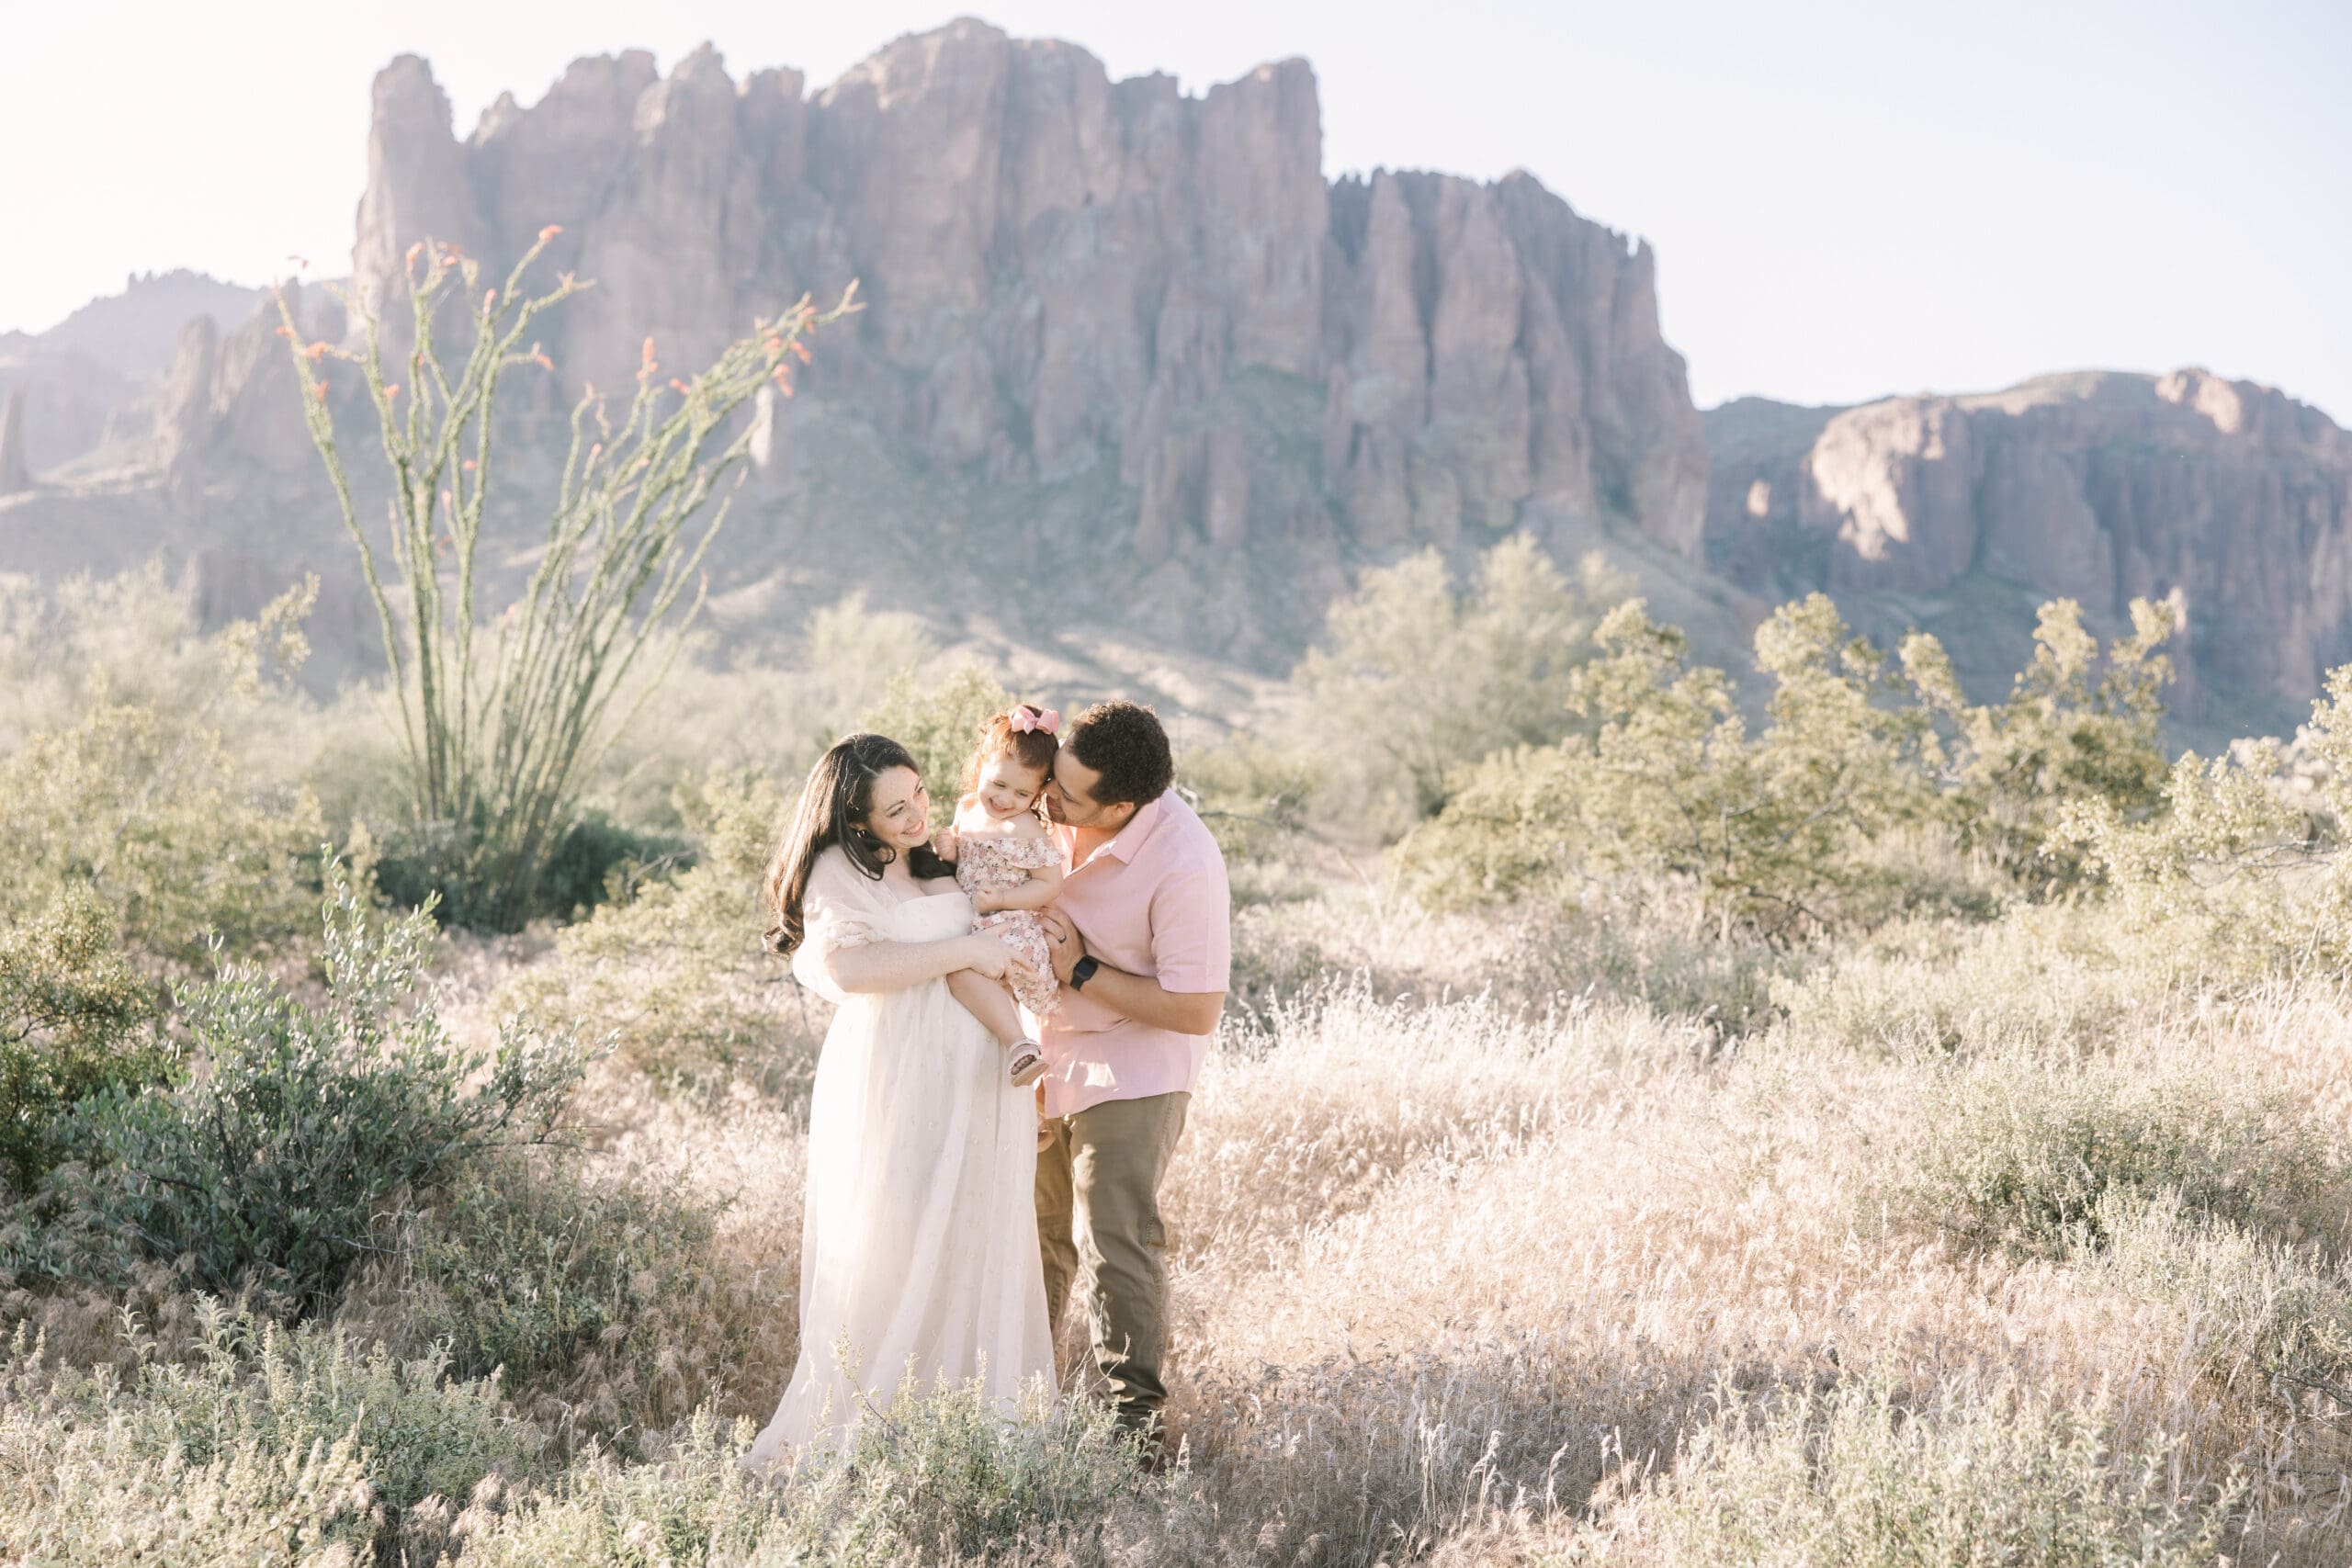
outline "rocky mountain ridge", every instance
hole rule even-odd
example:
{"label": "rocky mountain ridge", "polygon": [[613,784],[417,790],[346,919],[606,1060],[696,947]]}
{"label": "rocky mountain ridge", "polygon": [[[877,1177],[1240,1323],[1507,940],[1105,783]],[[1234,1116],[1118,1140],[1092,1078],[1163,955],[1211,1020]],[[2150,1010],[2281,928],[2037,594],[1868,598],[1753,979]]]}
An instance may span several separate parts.
{"label": "rocky mountain ridge", "polygon": [[1704,549],[1713,570],[1788,592],[1820,587],[1887,620],[1995,619],[1998,604],[2066,595],[2109,626],[2121,625],[2132,598],[2170,599],[2185,622],[2183,705],[2192,714],[2249,703],[2280,721],[2319,689],[2327,669],[2352,660],[2352,434],[2276,389],[2189,367],[2159,377],[2106,372],[2044,377],[1994,394],[1899,397],[1847,409],[1804,410],[1748,400],[1707,413],[1713,465]]}
{"label": "rocky mountain ridge", "polygon": [[[1461,558],[1511,530],[1532,531],[1564,558],[1600,547],[1719,660],[1778,597],[1823,587],[1873,632],[1937,629],[1981,688],[2016,669],[2039,600],[2065,592],[2111,626],[2133,595],[2171,596],[2188,614],[2184,696],[2287,714],[2352,653],[2346,433],[2271,389],[2205,375],[2049,377],[2007,391],[1806,410],[1747,400],[1700,416],[1658,326],[1655,258],[1518,173],[1490,184],[1410,171],[1324,179],[1317,80],[1304,61],[1276,62],[1193,98],[1160,74],[1117,82],[1084,50],[966,21],[896,42],[819,91],[787,69],[733,77],[707,47],[662,74],[643,51],[578,61],[533,105],[503,96],[462,139],[426,62],[403,56],[379,73],[351,268],[357,297],[397,317],[401,262],[417,239],[457,243],[497,274],[549,222],[563,229],[542,265],[597,285],[546,321],[556,375],[515,387],[519,434],[544,441],[583,385],[627,386],[648,335],[671,370],[689,371],[764,310],[860,279],[869,310],[822,336],[797,400],[768,408],[774,437],[713,558],[712,624],[728,637],[771,642],[853,587],[1001,650],[1122,648],[1124,678],[1181,661],[1280,671],[1356,570],[1430,545]],[[74,415],[85,453],[60,467],[54,394],[31,382],[0,435],[1,570],[117,570],[159,553],[182,564],[208,612],[238,614],[300,568],[326,578],[317,637],[328,666],[361,664],[371,633],[300,425],[273,307],[237,323],[210,307],[188,320],[161,370],[108,368],[110,401]],[[321,289],[292,298],[306,333],[340,339],[356,327]],[[492,565],[492,590],[525,569],[519,552]]]}
{"label": "rocky mountain ridge", "polygon": [[147,438],[147,409],[137,405],[170,359],[178,338],[190,320],[200,318],[231,327],[249,318],[265,294],[184,270],[130,276],[120,293],[95,299],[44,333],[0,332],[0,407],[16,399],[20,403],[20,457],[31,470],[45,471],[69,464],[106,442],[112,423],[120,447],[133,450]]}

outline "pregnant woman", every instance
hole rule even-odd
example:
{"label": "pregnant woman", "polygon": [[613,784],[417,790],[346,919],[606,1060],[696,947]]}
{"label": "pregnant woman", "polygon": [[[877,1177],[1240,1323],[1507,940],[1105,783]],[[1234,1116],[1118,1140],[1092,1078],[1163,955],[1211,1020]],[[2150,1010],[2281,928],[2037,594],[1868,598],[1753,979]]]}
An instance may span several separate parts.
{"label": "pregnant woman", "polygon": [[923,1386],[983,1379],[986,1393],[1007,1412],[1029,1379],[1051,1377],[1052,1351],[1034,1207],[1036,1119],[1030,1092],[1008,1082],[996,1039],[950,995],[945,976],[967,968],[1001,980],[1022,962],[994,936],[973,932],[973,907],[929,846],[929,803],[911,755],[893,739],[864,733],[839,741],[813,768],[769,878],[770,948],[791,958],[796,977],[837,1005],[814,1077],[801,1263],[799,1352],[795,1373],[747,1462],[763,1468],[812,1446],[842,1449],[867,1409],[883,1410],[910,1370]]}

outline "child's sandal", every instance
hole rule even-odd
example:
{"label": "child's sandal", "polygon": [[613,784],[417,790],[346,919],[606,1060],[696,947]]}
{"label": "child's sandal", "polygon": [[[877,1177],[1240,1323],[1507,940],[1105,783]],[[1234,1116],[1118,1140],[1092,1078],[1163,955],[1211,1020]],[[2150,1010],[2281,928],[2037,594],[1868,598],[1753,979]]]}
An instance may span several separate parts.
{"label": "child's sandal", "polygon": [[1044,1077],[1045,1066],[1041,1052],[1033,1043],[1025,1043],[1011,1065],[1011,1082],[1014,1088],[1027,1087]]}

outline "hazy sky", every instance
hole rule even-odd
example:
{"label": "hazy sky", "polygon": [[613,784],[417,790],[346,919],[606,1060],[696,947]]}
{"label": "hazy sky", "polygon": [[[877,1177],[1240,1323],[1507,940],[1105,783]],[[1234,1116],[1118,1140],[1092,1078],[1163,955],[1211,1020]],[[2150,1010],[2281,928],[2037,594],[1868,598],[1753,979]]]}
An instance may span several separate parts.
{"label": "hazy sky", "polygon": [[[1702,405],[1750,391],[1801,401],[1851,401],[1891,391],[1994,388],[2040,371],[2097,366],[2156,370],[2191,363],[2278,385],[2352,422],[2352,0],[1981,0],[1974,5],[1748,0],[1191,0],[1176,5],[996,0],[980,13],[1013,33],[1074,39],[1122,76],[1165,69],[1193,93],[1283,55],[1309,57],[1321,81],[1327,172],[1421,166],[1490,178],[1523,165],[1586,215],[1651,240],[1659,253],[1663,318]],[[573,56],[645,46],[667,67],[707,37],[734,72],[790,63],[821,85],[895,35],[933,26],[969,8],[888,0],[816,6],[776,0],[571,0],[553,6],[473,0],[0,3],[0,327],[42,328],[132,271],[185,265],[257,283],[296,252],[340,270],[350,253],[372,73],[397,51],[424,53],[455,102],[461,134],[501,89],[533,102]]]}

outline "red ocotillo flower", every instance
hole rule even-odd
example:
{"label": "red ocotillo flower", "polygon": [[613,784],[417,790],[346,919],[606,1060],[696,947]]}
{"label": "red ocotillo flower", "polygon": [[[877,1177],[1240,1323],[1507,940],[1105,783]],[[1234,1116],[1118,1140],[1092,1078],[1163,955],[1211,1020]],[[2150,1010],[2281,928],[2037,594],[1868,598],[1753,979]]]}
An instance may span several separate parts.
{"label": "red ocotillo flower", "polygon": [[549,224],[543,227],[538,232],[537,239],[538,243],[544,244],[563,231],[562,226],[558,224]]}

